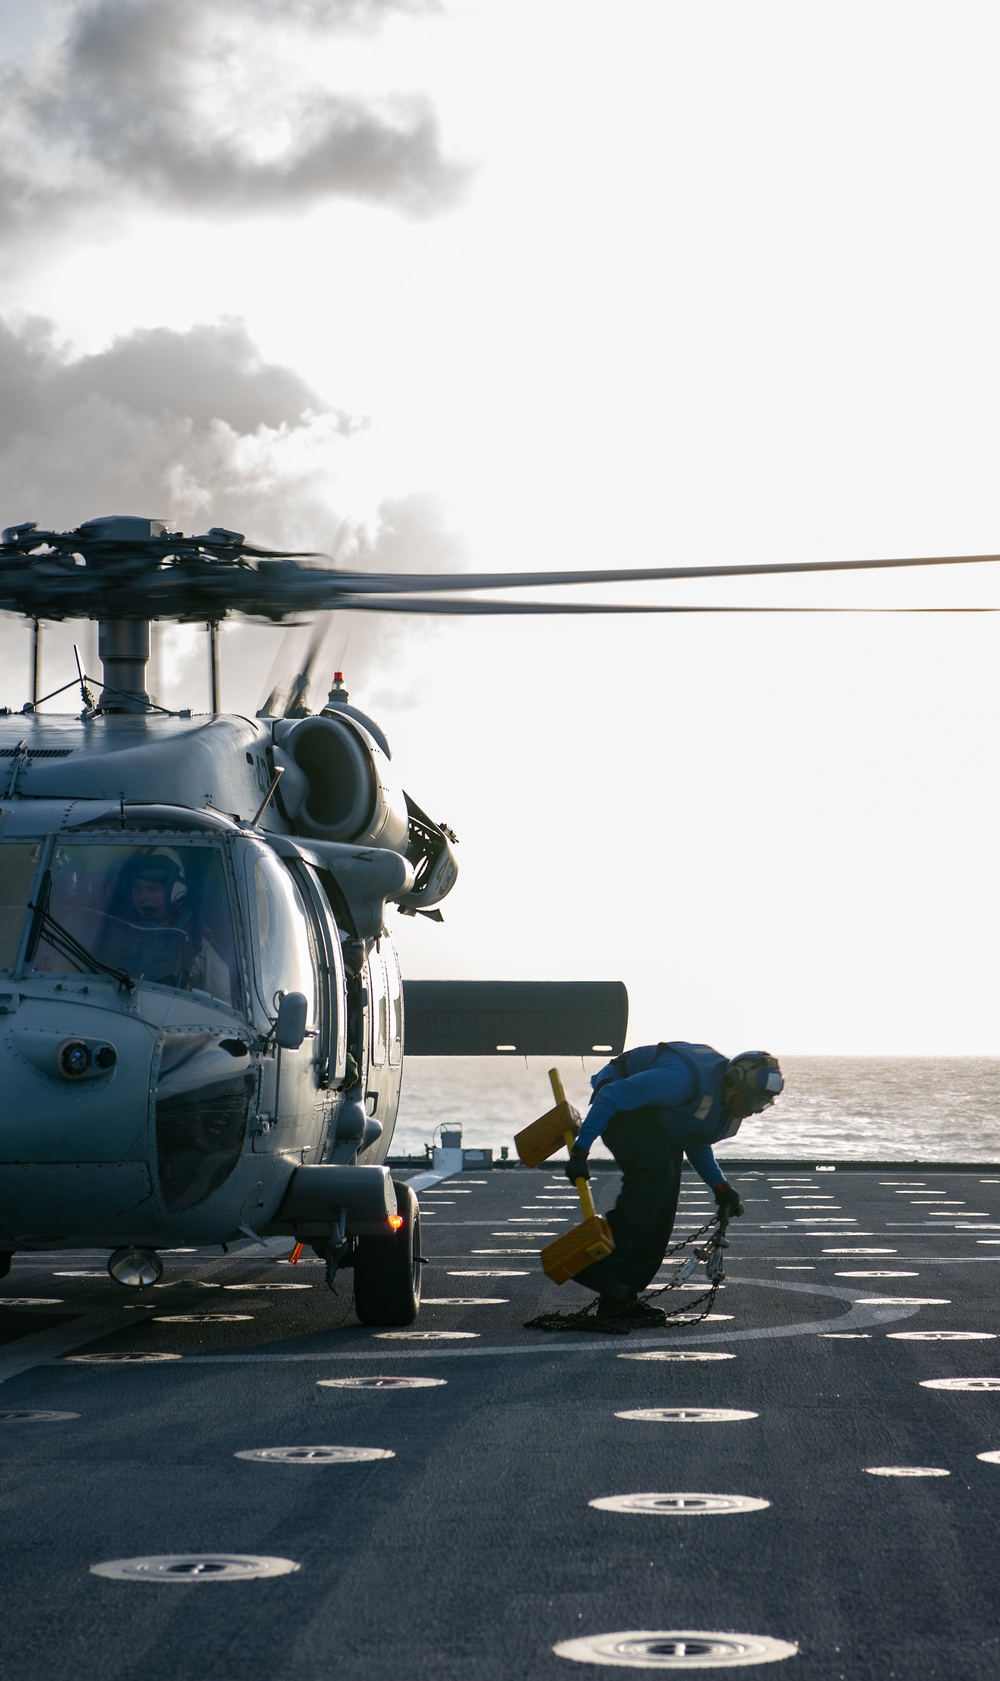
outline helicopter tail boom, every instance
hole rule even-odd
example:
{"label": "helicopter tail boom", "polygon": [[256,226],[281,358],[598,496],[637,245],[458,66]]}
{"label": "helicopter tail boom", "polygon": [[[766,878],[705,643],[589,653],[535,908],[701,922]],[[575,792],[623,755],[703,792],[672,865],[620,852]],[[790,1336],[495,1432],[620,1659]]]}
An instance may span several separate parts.
{"label": "helicopter tail boom", "polygon": [[504,1055],[614,1055],[624,1047],[628,1013],[627,990],[622,982],[458,981],[407,980],[404,984],[407,1054],[411,1056]]}

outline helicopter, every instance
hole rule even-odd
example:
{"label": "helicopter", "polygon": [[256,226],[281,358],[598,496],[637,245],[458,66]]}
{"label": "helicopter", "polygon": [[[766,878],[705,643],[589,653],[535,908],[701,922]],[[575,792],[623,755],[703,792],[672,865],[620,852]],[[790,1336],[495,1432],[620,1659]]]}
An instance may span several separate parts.
{"label": "helicopter", "polygon": [[[335,610],[478,614],[724,611],[744,609],[469,598],[468,592],[526,586],[936,564],[901,560],[507,573],[396,575],[338,571],[316,554],[260,548],[220,526],[190,538],[153,519],[114,515],[89,520],[68,533],[11,525],[0,537],[0,607],[33,623],[32,701],[0,713],[0,1276],[18,1251],[107,1249],[109,1275],[124,1288],[149,1288],[163,1275],[162,1250],[291,1237],[326,1261],[328,1283],[353,1268],[355,1313],[367,1325],[409,1325],[419,1312],[421,1255],[418,1198],[386,1165],[399,1104],[404,1055],[616,1053],[624,1047],[629,1002],[622,982],[403,982],[388,923],[392,914],[437,920],[457,878],[456,836],[404,791],[383,729],[354,703],[339,671],[319,711],[306,708],[310,663],[284,698],[274,692],[254,719],[221,711],[218,625],[232,613],[274,624]],[[145,690],[152,620],[204,623],[210,642],[211,712],[161,708]],[[40,624],[70,618],[97,620],[102,688],[81,669],[60,691],[38,695]],[[68,714],[39,708],[75,689],[83,706]]]}

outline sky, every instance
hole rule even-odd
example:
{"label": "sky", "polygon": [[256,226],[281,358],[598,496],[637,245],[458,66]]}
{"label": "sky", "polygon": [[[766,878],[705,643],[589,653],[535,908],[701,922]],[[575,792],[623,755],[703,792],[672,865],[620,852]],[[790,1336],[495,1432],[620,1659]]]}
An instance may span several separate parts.
{"label": "sky", "polygon": [[[1000,549],[994,480],[1000,430],[1000,250],[994,234],[1000,124],[993,88],[1000,20],[993,4],[878,0],[710,0],[3,0],[0,4],[0,522],[67,528],[102,513],[144,513],[191,532],[215,523],[370,569],[503,570],[987,554]],[[404,974],[428,977],[623,979],[631,996],[630,1043],[678,1037],[796,1054],[1000,1054],[995,778],[999,618],[990,614],[867,612],[431,621],[341,614],[330,624],[316,687],[342,665],[354,699],[381,720],[410,793],[459,834],[460,876],[441,925],[398,923]],[[793,607],[1000,607],[996,564],[877,574],[591,587],[593,599]],[[283,634],[230,623],[223,633],[223,701],[252,714]],[[166,705],[207,704],[207,654],[198,629],[163,628],[152,683]],[[0,620],[1,702],[19,706],[29,693],[27,632]],[[93,629],[68,625],[45,633],[45,686],[69,680],[74,639],[96,669]]]}

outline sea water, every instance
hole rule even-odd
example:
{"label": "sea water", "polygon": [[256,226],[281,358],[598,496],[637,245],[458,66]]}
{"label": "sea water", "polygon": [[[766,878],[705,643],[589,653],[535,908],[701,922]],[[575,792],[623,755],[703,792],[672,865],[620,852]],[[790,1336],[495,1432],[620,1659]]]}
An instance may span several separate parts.
{"label": "sea water", "polygon": [[[806,1057],[781,1058],[787,1089],[765,1115],[745,1120],[737,1137],[717,1147],[719,1157],[792,1157],[815,1162],[857,1159],[1000,1162],[1000,1058]],[[440,1142],[441,1130],[461,1129],[465,1147],[491,1147],[497,1160],[505,1146],[513,1160],[512,1135],[553,1105],[547,1068],[557,1062],[570,1101],[583,1112],[590,1096],[589,1079],[603,1059],[555,1058],[407,1058],[399,1117],[392,1145],[392,1154],[422,1154],[425,1145]]]}

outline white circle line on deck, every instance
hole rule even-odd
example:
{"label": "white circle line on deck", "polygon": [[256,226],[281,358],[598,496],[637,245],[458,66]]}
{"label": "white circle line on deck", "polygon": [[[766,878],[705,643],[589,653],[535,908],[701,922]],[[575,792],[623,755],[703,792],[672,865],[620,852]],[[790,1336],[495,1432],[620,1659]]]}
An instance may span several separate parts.
{"label": "white circle line on deck", "polygon": [[[854,1302],[850,1310],[837,1318],[750,1329],[668,1335],[642,1334],[642,1348],[689,1346],[753,1340],[768,1340],[800,1335],[824,1335],[834,1326],[841,1332],[858,1331],[912,1317],[919,1310],[915,1304],[889,1301],[865,1305]],[[605,1338],[594,1335],[578,1338],[567,1335],[540,1337],[539,1342],[440,1348],[425,1345],[418,1348],[398,1348],[393,1351],[393,1360],[524,1356],[536,1354],[576,1354],[586,1351],[622,1351],[621,1337]],[[187,1369],[197,1364],[316,1363],[368,1360],[386,1361],[386,1352],[377,1346],[365,1346],[343,1351],[318,1350],[314,1352],[201,1354],[185,1356],[183,1363]],[[741,1276],[741,1283],[773,1290],[826,1297],[830,1300],[853,1303],[853,1292],[839,1287]],[[169,1367],[158,1366],[161,1380]],[[65,1361],[39,1363],[65,1366]],[[130,1374],[137,1374],[138,1368],[130,1364]]]}

